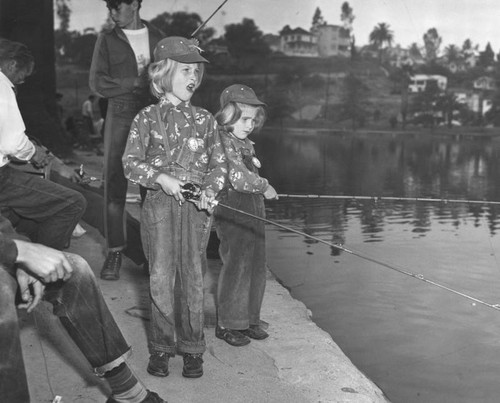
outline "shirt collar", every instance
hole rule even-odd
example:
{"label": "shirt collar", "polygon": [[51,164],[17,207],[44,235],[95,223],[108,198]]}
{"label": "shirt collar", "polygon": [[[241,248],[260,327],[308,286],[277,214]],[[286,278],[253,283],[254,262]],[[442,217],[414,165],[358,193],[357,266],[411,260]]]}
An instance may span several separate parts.
{"label": "shirt collar", "polygon": [[15,88],[15,86],[5,74],[0,70],[0,82],[3,82],[9,85],[10,87]]}

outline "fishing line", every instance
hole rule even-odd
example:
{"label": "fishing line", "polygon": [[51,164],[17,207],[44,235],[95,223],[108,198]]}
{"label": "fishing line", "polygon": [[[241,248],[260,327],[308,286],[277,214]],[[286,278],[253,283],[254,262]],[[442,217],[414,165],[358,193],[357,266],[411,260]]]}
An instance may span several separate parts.
{"label": "fishing line", "polygon": [[492,205],[500,205],[500,201],[476,200],[450,199],[424,198],[416,197],[410,198],[412,197],[368,196],[346,195],[331,195],[309,194],[278,194],[278,198],[296,198],[319,199],[327,199],[350,200],[369,200],[374,202],[381,201],[400,201],[423,202],[437,202],[445,204],[450,203],[469,204]]}
{"label": "fishing line", "polygon": [[227,2],[229,0],[224,0],[219,6],[203,23],[191,34],[191,38],[193,38],[208,22]]}
{"label": "fishing line", "polygon": [[347,248],[339,244],[332,243],[306,233],[281,224],[276,222],[221,203],[215,200],[212,205],[222,207],[256,219],[283,229],[311,239],[337,249],[358,257],[400,273],[434,286],[482,305],[492,308],[496,310],[500,310],[500,304],[492,304],[464,293],[442,284],[427,278],[420,274],[413,273],[404,269],[371,257],[356,251]]}

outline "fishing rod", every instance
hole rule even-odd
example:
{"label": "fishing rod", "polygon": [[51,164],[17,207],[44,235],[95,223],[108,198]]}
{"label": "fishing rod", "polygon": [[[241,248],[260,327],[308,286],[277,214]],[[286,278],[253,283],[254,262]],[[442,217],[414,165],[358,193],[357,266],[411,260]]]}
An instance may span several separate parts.
{"label": "fishing rod", "polygon": [[[288,231],[316,241],[371,262],[382,266],[402,274],[434,286],[482,305],[492,308],[496,310],[500,310],[500,304],[492,304],[459,291],[425,277],[421,274],[417,274],[396,266],[371,257],[356,251],[347,248],[340,244],[335,244],[314,236],[279,223],[253,214],[227,205],[216,200],[211,202],[211,206],[219,206],[264,222]],[[181,192],[184,198],[189,201],[194,202],[200,199],[201,193],[201,187],[192,183],[187,183],[182,186],[183,190]]]}
{"label": "fishing rod", "polygon": [[191,34],[191,38],[193,38],[208,22],[227,2],[229,0],[224,0],[219,6],[203,23]]}
{"label": "fishing rod", "polygon": [[319,199],[327,199],[350,200],[368,200],[376,202],[379,201],[400,201],[423,202],[437,202],[445,204],[449,203],[470,204],[500,205],[500,201],[476,200],[450,199],[427,198],[413,197],[414,198],[408,197],[370,196],[344,195],[330,195],[308,194],[278,194],[278,198],[296,198]]}
{"label": "fishing rod", "polygon": [[464,293],[442,284],[427,278],[420,274],[413,273],[403,269],[361,253],[345,247],[340,244],[335,244],[295,229],[267,219],[224,204],[216,200],[212,202],[213,205],[222,207],[239,213],[278,227],[287,231],[292,232],[297,234],[324,244],[371,262],[421,281],[457,295],[479,304],[492,308],[496,310],[500,310],[500,304],[492,304]]}

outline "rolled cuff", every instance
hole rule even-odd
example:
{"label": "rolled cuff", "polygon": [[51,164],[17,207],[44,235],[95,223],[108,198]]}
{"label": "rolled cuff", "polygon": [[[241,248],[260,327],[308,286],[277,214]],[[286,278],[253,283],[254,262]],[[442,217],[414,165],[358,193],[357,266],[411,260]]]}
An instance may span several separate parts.
{"label": "rolled cuff", "polygon": [[94,368],[94,374],[99,377],[103,377],[105,373],[117,367],[121,364],[125,362],[131,356],[132,352],[132,348],[129,348],[124,354],[114,360],[99,367]]}

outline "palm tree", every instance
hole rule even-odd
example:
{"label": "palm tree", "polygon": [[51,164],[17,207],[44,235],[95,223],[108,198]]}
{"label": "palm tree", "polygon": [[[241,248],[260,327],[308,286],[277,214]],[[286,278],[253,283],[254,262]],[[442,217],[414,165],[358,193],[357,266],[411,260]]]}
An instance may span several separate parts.
{"label": "palm tree", "polygon": [[380,23],[374,27],[373,31],[370,33],[369,38],[370,43],[374,45],[379,51],[379,58],[381,61],[382,49],[384,44],[390,47],[394,39],[394,35],[388,24],[384,23]]}

